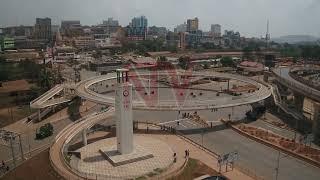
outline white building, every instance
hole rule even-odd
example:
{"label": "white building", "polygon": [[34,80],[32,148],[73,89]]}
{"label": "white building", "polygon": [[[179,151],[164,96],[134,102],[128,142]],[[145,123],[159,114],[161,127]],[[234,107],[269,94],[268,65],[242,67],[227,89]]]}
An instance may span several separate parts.
{"label": "white building", "polygon": [[80,37],[76,37],[73,39],[75,47],[80,48],[91,48],[95,46],[95,41],[93,37],[94,36],[78,36]]}
{"label": "white building", "polygon": [[72,60],[75,59],[76,55],[75,52],[60,52],[62,53],[57,53],[56,57],[55,55],[54,58],[54,62],[57,63],[64,63],[68,61],[68,60]]}
{"label": "white building", "polygon": [[177,25],[175,29],[174,27],[174,32],[178,33],[181,32],[186,32],[187,30],[187,24],[185,23],[183,24]]}
{"label": "white building", "polygon": [[212,24],[211,27],[211,33],[212,33],[214,37],[221,37],[221,25],[217,24]]}

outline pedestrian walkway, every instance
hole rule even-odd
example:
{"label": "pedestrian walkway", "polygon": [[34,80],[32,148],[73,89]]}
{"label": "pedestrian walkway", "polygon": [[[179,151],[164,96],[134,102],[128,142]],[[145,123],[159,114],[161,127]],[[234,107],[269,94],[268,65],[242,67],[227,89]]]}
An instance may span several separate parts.
{"label": "pedestrian walkway", "polygon": [[[151,137],[154,137],[166,142],[167,143],[171,146],[172,150],[177,153],[177,164],[173,165],[175,166],[181,166],[180,162],[181,163],[183,163],[185,158],[185,150],[189,150],[191,158],[198,159],[211,168],[217,171],[219,171],[219,167],[217,165],[217,159],[207,152],[204,151],[187,141],[177,136],[173,135],[154,134],[150,134]],[[223,172],[221,173],[232,180],[249,180],[254,179],[236,169],[231,170],[233,171]],[[172,167],[172,169],[177,169],[174,167]]]}
{"label": "pedestrian walkway", "polygon": [[[25,132],[34,130],[38,128],[47,123],[54,123],[64,119],[69,118],[68,111],[67,113],[68,108],[64,108],[38,123],[31,123],[29,127],[25,122],[26,118],[25,118],[7,126],[2,129],[4,129],[10,131],[11,131],[22,134]],[[97,104],[89,101],[85,101],[83,105],[81,105],[79,111],[81,116],[85,115],[87,112],[89,110]]]}

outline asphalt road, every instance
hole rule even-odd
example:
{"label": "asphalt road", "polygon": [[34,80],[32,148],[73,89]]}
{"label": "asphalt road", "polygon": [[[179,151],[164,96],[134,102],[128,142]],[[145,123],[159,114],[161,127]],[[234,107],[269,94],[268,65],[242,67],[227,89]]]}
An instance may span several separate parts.
{"label": "asphalt road", "polygon": [[[275,168],[277,163],[278,151],[256,142],[252,140],[246,138],[242,136],[230,129],[223,129],[213,132],[208,132],[203,135],[203,144],[208,148],[220,154],[231,152],[236,150],[239,154],[239,159],[236,163],[240,164],[239,165],[249,169],[253,172],[266,179],[275,179]],[[280,162],[279,175],[278,180],[299,180],[303,179],[314,180],[320,180],[320,169],[312,166],[304,162],[289,156],[281,155]],[[192,139],[200,144],[202,143],[202,134],[190,134],[186,136]]]}
{"label": "asphalt road", "polygon": [[[175,120],[180,119],[178,112],[168,111],[134,111],[134,119],[139,120],[157,123],[163,123],[177,127],[180,131],[184,132],[186,137],[187,136],[202,145],[202,138],[204,146],[219,154],[223,154],[237,150],[240,156],[238,161],[235,163],[248,169],[265,179],[275,179],[275,170],[277,162],[278,153],[279,152],[269,147],[244,137],[230,129],[227,129],[217,122],[221,117],[227,118],[228,113],[232,112],[231,108],[227,109],[218,110],[218,112],[204,111],[198,111],[198,113],[209,121],[213,121],[215,126],[207,132],[203,133],[200,126],[195,126],[190,123],[197,124],[193,122],[182,120],[180,121],[180,125],[178,126]],[[320,169],[315,167],[295,158],[281,154],[278,180],[298,180],[302,179],[315,180],[320,180]],[[287,130],[277,129],[274,127],[266,125],[265,122],[257,121],[252,124],[253,125],[264,128],[288,137],[292,136],[292,132]],[[248,107],[240,107],[233,113],[237,113],[237,117],[243,116]]]}

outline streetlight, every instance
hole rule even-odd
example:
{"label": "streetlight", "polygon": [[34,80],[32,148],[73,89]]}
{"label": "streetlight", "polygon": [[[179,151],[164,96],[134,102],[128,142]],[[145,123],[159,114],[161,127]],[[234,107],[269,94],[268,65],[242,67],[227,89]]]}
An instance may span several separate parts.
{"label": "streetlight", "polygon": [[276,173],[276,175],[275,179],[278,180],[279,170],[280,163],[280,159],[283,158],[287,157],[289,155],[282,156],[281,158],[281,152],[279,149],[277,159],[277,165],[275,169]]}
{"label": "streetlight", "polygon": [[201,146],[204,147],[204,140],[205,130],[202,130],[201,133]]}

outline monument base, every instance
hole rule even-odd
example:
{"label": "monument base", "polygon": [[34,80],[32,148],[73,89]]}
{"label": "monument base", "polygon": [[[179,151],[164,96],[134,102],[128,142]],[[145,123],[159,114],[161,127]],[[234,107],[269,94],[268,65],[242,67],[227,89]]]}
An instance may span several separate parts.
{"label": "monument base", "polygon": [[137,145],[134,145],[134,149],[131,153],[127,154],[119,154],[121,153],[117,151],[117,147],[115,146],[103,147],[99,149],[99,151],[105,159],[109,161],[113,166],[119,166],[135,162],[145,160],[151,158],[155,157],[154,156],[141,146]]}

